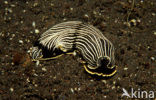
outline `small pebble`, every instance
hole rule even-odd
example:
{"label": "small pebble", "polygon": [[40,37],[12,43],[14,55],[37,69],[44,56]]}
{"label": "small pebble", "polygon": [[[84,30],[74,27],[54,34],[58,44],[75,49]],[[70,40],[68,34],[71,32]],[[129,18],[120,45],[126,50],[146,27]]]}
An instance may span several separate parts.
{"label": "small pebble", "polygon": [[11,7],[15,7],[15,5],[13,4],[11,4]]}
{"label": "small pebble", "polygon": [[106,84],[108,82],[106,80],[102,80],[102,82]]}
{"label": "small pebble", "polygon": [[113,84],[116,84],[116,81],[113,81]]}
{"label": "small pebble", "polygon": [[74,92],[73,88],[72,87],[71,89],[70,89],[73,94]]}
{"label": "small pebble", "polygon": [[30,82],[29,77],[25,80],[29,83]]}
{"label": "small pebble", "polygon": [[73,11],[73,8],[70,8],[71,11]]}
{"label": "small pebble", "polygon": [[32,23],[33,28],[34,27],[36,27],[36,24],[34,20]]}
{"label": "small pebble", "polygon": [[25,39],[27,40],[25,41],[29,43],[31,41],[29,39]]}
{"label": "small pebble", "polygon": [[38,87],[38,85],[36,84],[33,85],[36,87]]}
{"label": "small pebble", "polygon": [[46,71],[48,70],[44,67],[43,66],[42,71]]}
{"label": "small pebble", "polygon": [[77,88],[75,86],[74,90],[77,91]]}
{"label": "small pebble", "polygon": [[30,53],[31,51],[32,50],[28,50],[27,53]]}
{"label": "small pebble", "polygon": [[11,17],[7,18],[10,20],[11,20]]}
{"label": "small pebble", "polygon": [[89,18],[88,14],[83,15],[87,18]]}
{"label": "small pebble", "polygon": [[90,81],[92,82],[95,81],[91,79]]}
{"label": "small pebble", "polygon": [[33,31],[30,31],[30,33],[33,33]]}
{"label": "small pebble", "polygon": [[104,96],[104,98],[107,98],[107,96]]}
{"label": "small pebble", "polygon": [[96,15],[98,13],[95,11],[93,11],[93,14]]}
{"label": "small pebble", "polygon": [[38,6],[38,2],[35,2],[33,6],[35,7]]}
{"label": "small pebble", "polygon": [[118,76],[118,80],[121,80],[120,76],[119,78]]}
{"label": "small pebble", "polygon": [[53,8],[54,4],[53,3],[50,4]]}
{"label": "small pebble", "polygon": [[13,92],[15,90],[12,88],[10,88],[10,91]]}
{"label": "small pebble", "polygon": [[12,38],[15,37],[15,34],[12,34]]}
{"label": "small pebble", "polygon": [[115,89],[115,86],[113,86],[112,89]]}
{"label": "small pebble", "polygon": [[139,1],[142,3],[145,1],[143,0]]}
{"label": "small pebble", "polygon": [[129,69],[127,68],[126,66],[124,69],[125,71]]}
{"label": "small pebble", "polygon": [[14,38],[9,38],[9,40],[12,40]]}
{"label": "small pebble", "polygon": [[34,76],[38,76],[35,72],[34,75]]}
{"label": "small pebble", "polygon": [[21,24],[23,24],[23,21],[20,21]]}
{"label": "small pebble", "polygon": [[38,34],[39,32],[39,30],[37,29],[35,29],[35,33]]}
{"label": "small pebble", "polygon": [[5,4],[8,4],[8,1],[4,1]]}
{"label": "small pebble", "polygon": [[24,9],[23,12],[24,13],[27,11]]}
{"label": "small pebble", "polygon": [[78,91],[82,90],[80,89],[82,88],[78,88]]}
{"label": "small pebble", "polygon": [[152,13],[152,16],[156,16],[156,13]]}
{"label": "small pebble", "polygon": [[21,40],[19,40],[19,43],[23,44],[23,41]]}
{"label": "small pebble", "polygon": [[120,87],[118,84],[117,89],[121,89],[121,85]]}
{"label": "small pebble", "polygon": [[151,60],[154,61],[156,59],[153,57],[151,57]]}
{"label": "small pebble", "polygon": [[62,20],[66,21],[68,19],[65,18]]}
{"label": "small pebble", "polygon": [[11,13],[13,12],[12,9],[8,8],[8,12]]}

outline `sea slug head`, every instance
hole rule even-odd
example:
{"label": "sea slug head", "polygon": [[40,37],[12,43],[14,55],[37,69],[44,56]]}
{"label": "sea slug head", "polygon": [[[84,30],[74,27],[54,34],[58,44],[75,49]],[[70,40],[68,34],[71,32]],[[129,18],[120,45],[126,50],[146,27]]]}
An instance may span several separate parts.
{"label": "sea slug head", "polygon": [[43,57],[42,51],[43,50],[38,48],[38,47],[31,47],[30,50],[30,55],[33,61],[37,61],[39,59]]}

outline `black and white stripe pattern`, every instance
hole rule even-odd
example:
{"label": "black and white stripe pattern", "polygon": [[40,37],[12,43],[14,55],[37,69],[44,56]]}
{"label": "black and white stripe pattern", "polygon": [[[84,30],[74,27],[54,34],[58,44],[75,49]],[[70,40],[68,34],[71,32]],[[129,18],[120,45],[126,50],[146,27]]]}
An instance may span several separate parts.
{"label": "black and white stripe pattern", "polygon": [[42,53],[42,49],[40,49],[37,47],[34,47],[30,48],[30,54],[32,58],[33,59],[37,59],[42,58],[43,54]]}
{"label": "black and white stripe pattern", "polygon": [[[87,66],[88,70],[91,69],[91,70],[98,69],[101,65],[99,60],[103,59],[104,58],[108,59],[108,61],[109,61],[107,65],[110,65],[111,63],[111,66],[103,66],[103,67],[107,68],[112,69],[116,66],[113,65],[115,64],[114,55],[114,47],[113,45],[98,29],[91,25],[86,24],[79,21],[67,21],[69,22],[64,22],[56,25],[51,28],[42,34],[40,38],[39,39],[39,43],[53,52],[55,49],[59,49],[63,51],[64,52],[72,51],[76,50],[80,52],[83,58],[88,65]],[[31,57],[33,58],[37,58],[35,54],[35,57]],[[88,72],[91,73],[92,75],[92,72]],[[34,53],[36,53],[35,51]],[[101,71],[100,73],[102,73]]]}

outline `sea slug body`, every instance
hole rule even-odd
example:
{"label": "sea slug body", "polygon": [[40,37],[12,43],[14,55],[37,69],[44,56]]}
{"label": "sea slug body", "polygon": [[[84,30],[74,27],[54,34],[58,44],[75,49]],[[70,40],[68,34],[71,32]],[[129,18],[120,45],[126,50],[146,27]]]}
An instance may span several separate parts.
{"label": "sea slug body", "polygon": [[[62,51],[64,53],[75,52],[80,53],[82,60],[83,58],[84,66],[85,70],[89,73],[93,75],[96,75],[106,77],[110,77],[114,75],[117,71],[117,67],[115,64],[114,51],[114,47],[112,43],[102,34],[102,32],[93,26],[91,25],[89,25],[80,21],[67,21],[69,22],[65,22],[58,24],[55,25],[42,34],[38,40],[39,44],[44,47],[51,52],[54,53],[58,50]],[[41,60],[44,55],[42,54],[42,50],[43,49],[36,46],[32,48],[32,50],[31,55],[33,60]]]}

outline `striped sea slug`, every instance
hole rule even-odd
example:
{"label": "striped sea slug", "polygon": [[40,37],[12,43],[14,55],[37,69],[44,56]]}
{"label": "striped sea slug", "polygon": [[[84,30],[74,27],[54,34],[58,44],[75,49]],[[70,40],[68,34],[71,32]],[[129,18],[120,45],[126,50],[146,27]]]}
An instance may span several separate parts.
{"label": "striped sea slug", "polygon": [[63,52],[62,53],[51,58],[41,58],[44,56],[43,52],[43,48],[41,48],[38,46],[36,46],[32,47],[31,52],[31,56],[33,60],[42,60],[53,59],[58,57],[65,53],[75,52],[76,53],[80,54],[83,61],[85,70],[89,73],[95,75],[106,77],[108,77],[112,76],[116,73],[116,69],[114,55],[114,47],[112,43],[102,34],[102,32],[93,26],[91,25],[89,25],[80,21],[67,21],[69,22],[65,22],[55,25],[42,34],[38,40],[39,44],[40,45],[50,51],[52,55],[57,51],[59,50]]}

